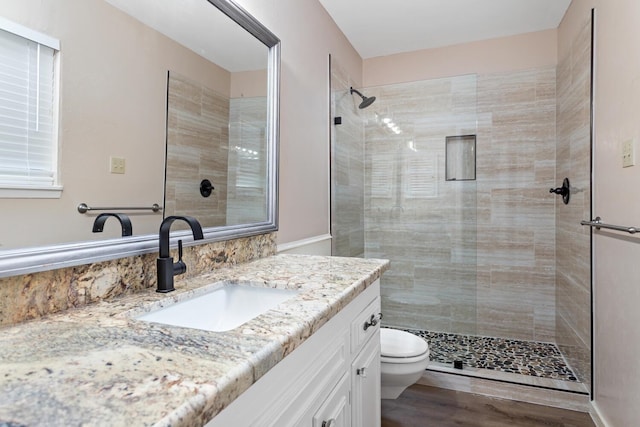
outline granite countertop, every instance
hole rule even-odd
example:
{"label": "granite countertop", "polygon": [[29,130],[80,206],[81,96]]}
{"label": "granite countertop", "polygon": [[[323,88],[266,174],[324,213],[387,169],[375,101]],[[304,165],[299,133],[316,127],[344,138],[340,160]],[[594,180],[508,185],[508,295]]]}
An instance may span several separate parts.
{"label": "granite countertop", "polygon": [[[109,425],[201,426],[206,423],[344,307],[384,272],[389,264],[384,260],[293,255],[278,255],[218,270],[176,284],[176,292],[160,295],[153,289],[32,321],[0,329],[0,426],[76,425],[89,426]],[[213,332],[169,326],[134,320],[131,316],[146,311],[163,299],[179,299],[201,287],[221,280],[248,280],[272,287],[300,290],[298,294],[275,308],[235,329],[225,332]]]}

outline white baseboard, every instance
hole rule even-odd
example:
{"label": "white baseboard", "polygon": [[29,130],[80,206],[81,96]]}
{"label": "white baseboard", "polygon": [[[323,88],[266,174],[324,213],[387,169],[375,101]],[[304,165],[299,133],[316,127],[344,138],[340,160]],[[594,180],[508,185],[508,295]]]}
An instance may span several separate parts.
{"label": "white baseboard", "polygon": [[331,235],[326,234],[324,235],[316,236],[292,242],[289,242],[277,245],[277,252],[284,254],[295,254],[314,255],[331,256]]}
{"label": "white baseboard", "polygon": [[595,401],[591,401],[590,404],[589,413],[596,427],[610,427],[610,425],[602,415],[600,409]]}

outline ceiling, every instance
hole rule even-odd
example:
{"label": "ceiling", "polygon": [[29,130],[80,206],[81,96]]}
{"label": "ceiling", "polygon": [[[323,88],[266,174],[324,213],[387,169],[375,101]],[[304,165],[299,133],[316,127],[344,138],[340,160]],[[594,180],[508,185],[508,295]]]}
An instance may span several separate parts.
{"label": "ceiling", "polygon": [[319,0],[363,59],[425,49],[557,28],[572,0],[364,0]]}
{"label": "ceiling", "polygon": [[257,70],[266,69],[268,50],[265,45],[254,37],[208,2],[201,0],[166,0],[160,2],[156,0],[105,0],[110,4],[143,23],[220,66],[230,72]]}

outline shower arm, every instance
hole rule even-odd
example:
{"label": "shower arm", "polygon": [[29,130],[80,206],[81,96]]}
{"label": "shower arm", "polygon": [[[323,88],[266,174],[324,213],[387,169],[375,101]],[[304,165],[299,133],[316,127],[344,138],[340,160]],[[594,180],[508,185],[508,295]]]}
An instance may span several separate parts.
{"label": "shower arm", "polygon": [[350,94],[353,94],[354,92],[360,96],[361,98],[365,99],[366,97],[360,92],[352,87],[350,89]]}

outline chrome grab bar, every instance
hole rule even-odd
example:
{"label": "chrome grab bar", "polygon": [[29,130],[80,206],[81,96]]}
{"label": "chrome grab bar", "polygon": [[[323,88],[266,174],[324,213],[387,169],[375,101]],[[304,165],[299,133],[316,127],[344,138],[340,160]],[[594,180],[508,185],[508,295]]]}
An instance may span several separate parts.
{"label": "chrome grab bar", "polygon": [[150,210],[157,214],[163,208],[159,205],[154,203],[152,206],[148,207],[89,207],[86,203],[82,203],[78,205],[77,209],[79,213],[83,214],[90,211],[120,211],[143,210]]}
{"label": "chrome grab bar", "polygon": [[602,228],[609,229],[626,232],[630,234],[634,234],[640,231],[640,228],[634,227],[628,227],[615,225],[605,224],[601,222],[601,218],[599,216],[594,219],[595,220],[587,221],[584,220],[579,223],[584,226],[589,226],[594,227],[598,230]]}

